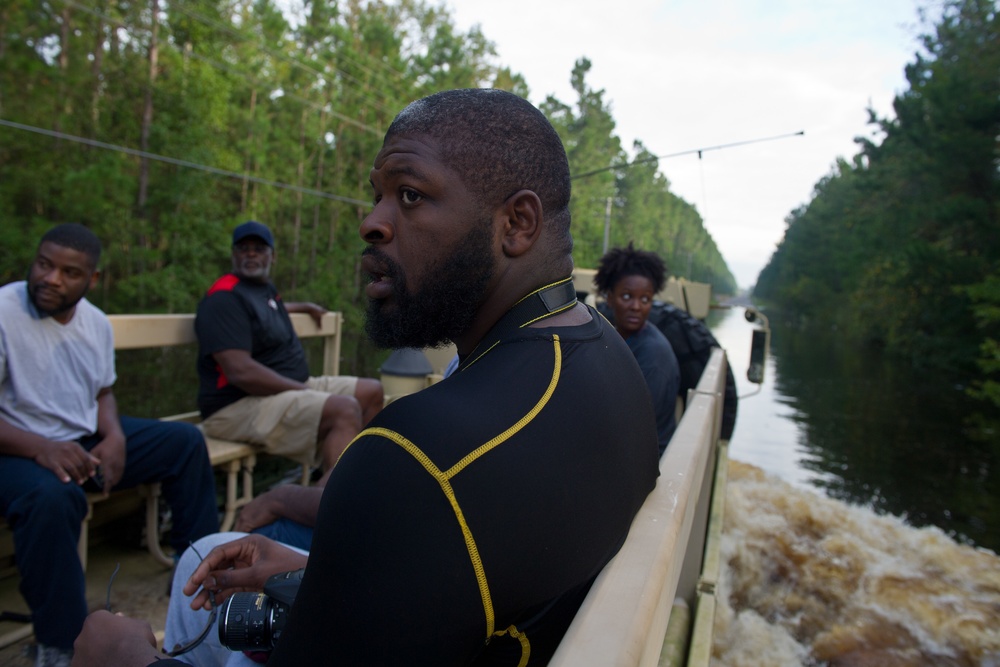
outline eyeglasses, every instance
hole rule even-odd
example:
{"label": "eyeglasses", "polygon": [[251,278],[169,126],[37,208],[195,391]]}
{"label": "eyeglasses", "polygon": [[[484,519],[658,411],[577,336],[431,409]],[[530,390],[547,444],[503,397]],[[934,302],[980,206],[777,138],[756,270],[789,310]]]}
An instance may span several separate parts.
{"label": "eyeglasses", "polygon": [[252,251],[256,254],[264,254],[270,250],[270,246],[263,243],[246,242],[242,242],[233,245],[233,249],[240,254],[246,254]]}

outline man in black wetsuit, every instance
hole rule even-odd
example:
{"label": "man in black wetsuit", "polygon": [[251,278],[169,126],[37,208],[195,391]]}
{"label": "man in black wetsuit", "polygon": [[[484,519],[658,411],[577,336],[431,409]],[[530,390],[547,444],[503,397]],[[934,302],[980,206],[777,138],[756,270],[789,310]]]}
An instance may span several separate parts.
{"label": "man in black wetsuit", "polygon": [[[548,661],[596,575],[621,547],[634,515],[654,485],[657,472],[657,439],[652,406],[641,373],[620,335],[593,310],[576,302],[572,281],[568,162],[559,137],[542,114],[522,98],[496,90],[460,90],[436,94],[409,105],[393,120],[370,174],[376,206],[361,225],[369,307],[366,330],[377,345],[422,347],[451,339],[457,346],[462,364],[449,379],[388,405],[350,445],[332,471],[321,500],[311,551],[307,557],[257,535],[243,538],[212,549],[184,587],[194,609],[206,606],[211,588],[220,600],[238,590],[259,590],[270,574],[306,567],[286,629],[267,663],[273,667],[308,665],[543,665]],[[146,623],[95,611],[77,642],[77,665],[151,665],[158,656]]]}

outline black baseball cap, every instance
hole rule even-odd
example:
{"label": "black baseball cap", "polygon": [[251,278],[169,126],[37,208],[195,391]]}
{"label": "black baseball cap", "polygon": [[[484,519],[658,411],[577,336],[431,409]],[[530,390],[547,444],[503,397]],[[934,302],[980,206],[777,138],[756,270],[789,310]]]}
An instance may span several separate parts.
{"label": "black baseball cap", "polygon": [[235,245],[245,238],[252,236],[262,239],[269,247],[274,248],[274,243],[272,234],[269,228],[265,225],[259,222],[251,220],[243,223],[236,227],[233,232],[232,244]]}

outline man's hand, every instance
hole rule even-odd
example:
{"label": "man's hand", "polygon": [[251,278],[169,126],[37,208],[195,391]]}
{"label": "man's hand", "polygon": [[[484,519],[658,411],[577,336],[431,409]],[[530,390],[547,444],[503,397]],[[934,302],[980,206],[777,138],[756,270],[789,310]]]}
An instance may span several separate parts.
{"label": "man's hand", "polygon": [[103,491],[106,495],[120,481],[125,469],[126,455],[125,439],[120,433],[103,438],[90,452],[97,457],[101,465],[104,482]]}
{"label": "man's hand", "polygon": [[85,621],[82,631],[75,641],[74,648],[73,667],[104,667],[109,664],[118,667],[145,667],[163,656],[156,650],[156,639],[148,622],[111,614],[103,609],[89,615]]}
{"label": "man's hand", "polygon": [[300,569],[306,566],[307,557],[265,537],[258,535],[251,535],[219,546],[208,553],[183,588],[184,595],[191,596],[197,592],[190,605],[192,609],[211,609],[210,591],[214,591],[216,604],[238,591],[261,591],[268,578],[275,574]]}
{"label": "man's hand", "polygon": [[75,442],[58,442],[52,441],[40,451],[34,458],[35,462],[53,472],[62,482],[67,483],[73,481],[81,485],[85,483],[87,479],[94,475],[100,460]]}
{"label": "man's hand", "polygon": [[325,313],[329,312],[328,309],[312,302],[292,302],[285,304],[286,310],[290,313],[304,313],[310,316],[314,321],[317,327],[321,327],[322,318]]}
{"label": "man's hand", "polygon": [[100,460],[102,467],[103,483],[102,490],[106,496],[110,491],[120,480],[123,474],[125,466],[125,437],[121,429],[117,403],[111,386],[100,389],[96,397],[98,410],[97,433],[101,435],[102,439],[90,452]]}
{"label": "man's hand", "polygon": [[296,484],[286,484],[274,488],[255,498],[245,506],[241,510],[234,529],[240,532],[248,532],[283,518],[310,527],[314,526],[322,497],[323,489],[319,484],[307,487],[303,487]]}
{"label": "man's hand", "polygon": [[241,508],[233,529],[234,531],[250,533],[257,528],[272,523],[282,517],[280,510],[281,502],[278,500],[277,488],[255,497],[247,504]]}

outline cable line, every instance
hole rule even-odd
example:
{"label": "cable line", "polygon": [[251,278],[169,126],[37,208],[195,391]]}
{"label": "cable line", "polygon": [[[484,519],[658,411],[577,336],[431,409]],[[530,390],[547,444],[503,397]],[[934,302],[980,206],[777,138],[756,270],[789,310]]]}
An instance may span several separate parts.
{"label": "cable line", "polygon": [[0,125],[101,148],[120,152],[180,166],[191,168],[215,174],[244,180],[298,192],[323,198],[367,207],[371,207],[371,202],[327,193],[317,190],[257,177],[183,160],[85,138],[56,131],[44,129],[11,121],[0,119]]}
{"label": "cable line", "polygon": [[639,159],[629,163],[623,163],[597,169],[571,176],[571,180],[582,178],[607,171],[635,166],[635,165],[647,162],[690,154],[698,153],[699,160],[704,152],[743,145],[804,135],[804,130],[798,132],[768,137],[754,139],[707,147],[688,150],[660,156],[655,156]]}

